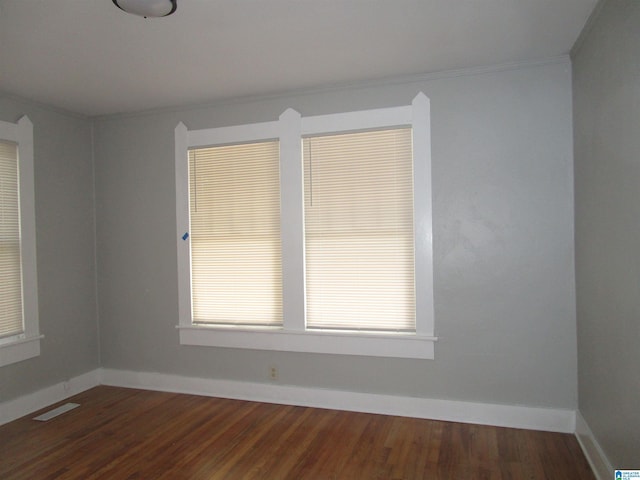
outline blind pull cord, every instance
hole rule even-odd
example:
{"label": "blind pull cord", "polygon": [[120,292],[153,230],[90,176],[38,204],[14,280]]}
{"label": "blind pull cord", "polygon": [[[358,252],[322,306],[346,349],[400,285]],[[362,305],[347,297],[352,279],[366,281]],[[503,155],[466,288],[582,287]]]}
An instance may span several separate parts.
{"label": "blind pull cord", "polygon": [[313,187],[312,166],[312,139],[309,139],[308,145],[309,153],[309,181],[310,203],[311,208],[313,205]]}
{"label": "blind pull cord", "polygon": [[193,168],[194,170],[194,212],[198,213],[197,200],[197,186],[198,182],[197,169],[197,150],[194,150],[193,152],[194,166]]}

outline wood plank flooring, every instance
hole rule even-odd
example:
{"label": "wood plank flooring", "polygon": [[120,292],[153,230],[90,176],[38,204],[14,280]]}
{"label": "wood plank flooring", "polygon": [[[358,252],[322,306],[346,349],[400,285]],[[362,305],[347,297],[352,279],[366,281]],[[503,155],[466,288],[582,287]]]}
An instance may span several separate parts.
{"label": "wood plank flooring", "polygon": [[595,480],[574,435],[543,432],[259,403],[101,386],[66,400],[82,406],[46,422],[38,422],[31,419],[56,405],[0,427],[0,480],[87,479],[201,480],[228,479],[340,479],[521,480],[545,479],[554,480]]}

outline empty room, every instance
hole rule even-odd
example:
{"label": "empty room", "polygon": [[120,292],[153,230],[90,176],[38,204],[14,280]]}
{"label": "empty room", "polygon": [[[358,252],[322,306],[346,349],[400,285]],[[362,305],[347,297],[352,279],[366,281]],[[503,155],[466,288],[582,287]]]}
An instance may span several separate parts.
{"label": "empty room", "polygon": [[0,479],[640,479],[640,98],[640,0],[115,0],[0,0]]}

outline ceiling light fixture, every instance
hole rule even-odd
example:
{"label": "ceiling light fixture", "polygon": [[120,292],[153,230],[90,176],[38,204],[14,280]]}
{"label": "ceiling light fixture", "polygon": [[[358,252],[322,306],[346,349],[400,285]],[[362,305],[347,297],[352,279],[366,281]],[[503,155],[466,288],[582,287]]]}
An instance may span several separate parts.
{"label": "ceiling light fixture", "polygon": [[119,8],[125,12],[145,17],[164,17],[170,15],[176,11],[177,5],[177,0],[113,0],[113,3]]}

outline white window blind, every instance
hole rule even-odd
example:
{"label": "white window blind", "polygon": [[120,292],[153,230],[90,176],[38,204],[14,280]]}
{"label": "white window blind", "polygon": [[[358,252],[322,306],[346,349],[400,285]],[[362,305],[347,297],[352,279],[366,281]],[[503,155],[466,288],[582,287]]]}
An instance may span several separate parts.
{"label": "white window blind", "polygon": [[282,324],[282,285],[280,219],[279,141],[263,142],[198,148],[189,151],[189,195],[191,256],[192,320],[194,324],[209,324],[259,326],[274,326]]}
{"label": "white window blind", "polygon": [[0,338],[11,336],[23,333],[22,283],[20,241],[19,179],[17,151],[17,144],[10,142],[0,141],[0,278],[2,279],[0,287]]}
{"label": "white window blind", "polygon": [[303,141],[305,221],[306,315],[307,328],[382,331],[416,331],[414,268],[413,182],[412,136],[411,127],[334,135],[306,137]]}

